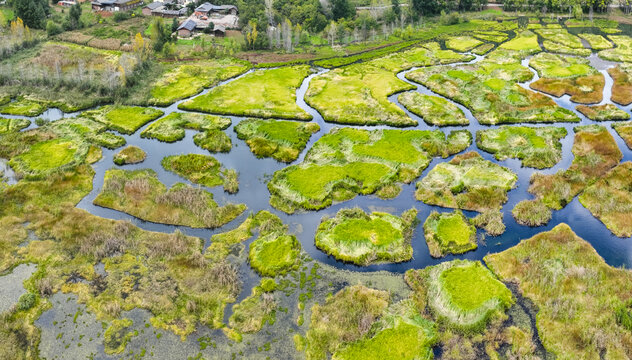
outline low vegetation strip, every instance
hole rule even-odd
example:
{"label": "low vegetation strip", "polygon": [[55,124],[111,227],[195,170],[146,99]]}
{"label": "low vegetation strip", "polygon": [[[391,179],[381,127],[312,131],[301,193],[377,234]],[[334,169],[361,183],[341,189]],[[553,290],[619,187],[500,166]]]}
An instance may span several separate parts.
{"label": "low vegetation strip", "polygon": [[173,112],[154,122],[141,132],[141,137],[146,138],[151,138],[170,143],[182,140],[185,136],[185,130],[188,129],[203,132],[213,130],[223,130],[229,127],[231,123],[230,118],[224,117],[191,113],[185,113]]}
{"label": "low vegetation strip", "polygon": [[613,84],[611,94],[611,100],[615,103],[626,106],[632,103],[632,64],[618,64],[617,66],[609,68],[608,71],[609,75],[613,78]]}
{"label": "low vegetation strip", "polygon": [[213,199],[212,193],[180,183],[176,184],[169,189],[159,181],[156,172],[150,169],[132,171],[116,170],[108,170],[105,175],[104,185],[101,191],[94,201],[94,205],[115,209],[147,221],[176,225],[182,225],[197,228],[215,228],[223,225],[231,221],[241,214],[246,208],[244,204],[236,205],[230,204],[220,207]]}
{"label": "low vegetation strip", "polygon": [[582,33],[577,35],[587,41],[593,50],[603,50],[612,48],[613,44],[609,40],[604,37],[600,35],[588,33]]}
{"label": "low vegetation strip", "polygon": [[8,102],[3,105],[0,105],[0,114],[12,115],[21,116],[27,116],[31,117],[38,116],[48,109],[48,105],[44,102],[28,99],[23,97],[19,97],[13,101]]}
{"label": "low vegetation strip", "polygon": [[[359,194],[371,194],[377,192],[381,195],[391,197],[396,196],[400,189],[391,190],[399,182],[409,183],[427,167],[431,158],[437,156],[446,157],[464,150],[471,142],[471,134],[466,131],[453,131],[446,137],[441,131],[401,130],[379,130],[371,131],[348,128],[336,128],[316,142],[308,152],[303,163],[290,166],[276,172],[268,185],[271,196],[270,201],[271,205],[283,211],[290,213],[300,208],[310,210],[322,209],[331,205],[334,200],[339,201],[349,200]],[[388,194],[380,191],[384,189],[391,189]]]}
{"label": "low vegetation strip", "polygon": [[432,257],[439,258],[449,254],[460,254],[477,249],[476,233],[476,229],[462,213],[458,210],[452,213],[441,213],[434,211],[429,215],[424,224],[424,233],[425,239]]}
{"label": "low vegetation strip", "polygon": [[494,154],[497,160],[504,160],[508,158],[516,158],[521,160],[523,166],[533,167],[539,169],[552,167],[560,161],[562,157],[562,148],[560,140],[567,136],[567,129],[559,127],[530,127],[502,126],[496,129],[478,130],[476,136],[476,141],[478,149]]}
{"label": "low vegetation strip", "polygon": [[500,48],[492,52],[483,60],[474,64],[449,67],[439,66],[420,69],[406,74],[407,79],[423,84],[436,93],[458,102],[469,108],[480,123],[485,124],[517,123],[524,122],[556,122],[579,121],[578,117],[571,111],[557,106],[553,100],[546,96],[523,88],[517,83],[530,80],[534,75],[520,64],[521,55],[519,51]]}
{"label": "low vegetation strip", "polygon": [[195,154],[188,154],[186,155],[175,155],[164,157],[161,163],[165,170],[170,171],[194,183],[208,187],[223,186],[225,191],[231,193],[236,193],[239,187],[238,182],[238,173],[233,169],[227,169],[223,167],[221,163],[212,156]]}
{"label": "low vegetation strip", "polygon": [[201,62],[187,63],[176,67],[162,75],[149,89],[151,97],[148,101],[149,104],[159,106],[167,106],[173,104],[175,101],[187,98],[199,93],[205,88],[214,86],[220,82],[241,74],[247,71],[251,65],[247,62],[238,60],[231,58]]}
{"label": "low vegetation strip", "polygon": [[140,148],[135,146],[129,146],[122,150],[113,157],[113,162],[118,165],[136,164],[142,162],[146,159],[147,154]]}
{"label": "low vegetation strip", "polygon": [[446,47],[450,49],[455,50],[459,52],[465,52],[469,51],[482,44],[483,42],[475,38],[468,36],[457,36],[455,37],[450,37],[446,42]]}
{"label": "low vegetation strip", "polygon": [[578,105],[576,108],[578,111],[587,117],[592,120],[599,121],[626,120],[630,120],[630,115],[625,111],[619,108],[613,104],[606,104],[602,105],[590,106]]}
{"label": "low vegetation strip", "polygon": [[524,200],[516,205],[521,207],[521,211],[514,211],[512,215],[517,216],[517,221],[524,224],[542,225],[540,221],[521,217],[532,215],[542,219],[550,219],[550,215],[544,214],[540,211],[526,211],[530,208],[535,209],[542,209],[540,202],[550,209],[558,210],[564,207],[577,195],[590,185],[602,177],[611,169],[618,164],[623,156],[612,136],[605,127],[595,125],[588,125],[575,127],[575,139],[572,150],[574,157],[572,164],[567,170],[561,170],[554,174],[547,175],[538,173],[532,175],[530,182],[529,192],[535,196],[535,200]]}
{"label": "low vegetation strip", "polygon": [[544,29],[538,29],[534,31],[543,38],[552,42],[557,43],[569,48],[582,49],[583,45],[580,39],[576,36],[569,33],[566,29],[556,28],[548,28]]}
{"label": "low vegetation strip", "polygon": [[[550,231],[544,232],[521,242],[516,246],[497,254],[486,255],[485,261],[492,271],[504,281],[516,282],[522,294],[537,306],[536,323],[540,339],[545,348],[554,354],[556,358],[565,360],[576,359],[624,358],[632,356],[632,329],[624,326],[617,314],[629,311],[629,302],[632,291],[632,275],[629,270],[609,267],[588,242],[576,236],[568,225],[560,224]],[[601,341],[595,342],[598,337]]]}
{"label": "low vegetation strip", "polygon": [[311,73],[310,66],[295,66],[254,71],[228,83],[212,89],[207,93],[187,101],[179,105],[179,109],[198,111],[217,114],[271,118],[309,120],[313,117],[296,104],[296,92],[305,77]]}
{"label": "low vegetation strip", "polygon": [[492,272],[485,267],[479,261],[456,260],[419,270],[410,270],[406,272],[406,280],[413,288],[426,293],[417,295],[427,299],[427,307],[439,321],[447,323],[448,327],[463,331],[482,331],[490,320],[503,316],[505,312],[515,301],[511,292],[503,283],[496,278]]}
{"label": "low vegetation strip", "polygon": [[603,89],[605,85],[605,77],[595,69],[589,65],[589,59],[544,53],[536,54],[530,61],[529,65],[538,71],[541,78],[530,84],[530,88],[559,97],[565,94],[571,95],[571,101],[581,103],[597,103],[601,101],[603,96]]}
{"label": "low vegetation strip", "polygon": [[360,208],[342,209],[332,219],[325,218],[318,227],[315,238],[316,247],[339,260],[353,263],[359,265],[366,265],[387,262],[400,262],[410,260],[413,252],[411,241],[416,221],[417,210],[413,209],[404,212],[400,217],[381,212],[366,213]]}
{"label": "low vegetation strip", "polygon": [[26,119],[12,119],[0,118],[0,135],[11,132],[15,132],[20,131],[26,128],[31,124],[30,120]]}
{"label": "low vegetation strip", "polygon": [[592,214],[603,222],[616,236],[621,237],[628,238],[632,236],[632,162],[624,162],[614,168],[604,176],[585,190],[578,198],[581,204],[587,208]]}
{"label": "low vegetation strip", "polygon": [[443,98],[435,96],[427,95],[416,92],[405,92],[398,96],[398,101],[410,111],[419,116],[429,125],[444,126],[465,125],[469,124],[469,120],[465,116],[462,110],[454,104]]}
{"label": "low vegetation strip", "polygon": [[258,158],[271,157],[278,161],[288,163],[297,159],[301,151],[306,147],[307,143],[312,135],[320,130],[319,124],[313,123],[306,123],[289,121],[269,120],[246,119],[237,124],[234,129],[237,134],[239,139],[245,140],[251,150]]}
{"label": "low vegetation strip", "polygon": [[415,195],[417,199],[427,204],[483,212],[499,209],[507,200],[507,192],[514,187],[518,177],[509,169],[483,159],[477,152],[470,152],[465,154],[455,156],[451,161],[440,163],[436,166],[418,183]]}
{"label": "low vegetation strip", "polygon": [[97,109],[84,112],[81,115],[102,123],[108,126],[109,129],[125,134],[133,134],[141,127],[149,122],[162,116],[164,112],[158,109],[150,108],[127,106],[117,105],[108,105]]}
{"label": "low vegetation strip", "polygon": [[599,57],[607,60],[627,63],[632,62],[632,38],[624,35],[608,35],[608,38],[615,44],[615,48],[603,50],[598,53]]}

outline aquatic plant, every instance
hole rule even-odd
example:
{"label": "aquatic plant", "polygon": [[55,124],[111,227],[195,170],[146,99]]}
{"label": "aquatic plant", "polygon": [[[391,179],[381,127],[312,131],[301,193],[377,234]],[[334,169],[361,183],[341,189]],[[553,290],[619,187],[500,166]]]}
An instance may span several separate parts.
{"label": "aquatic plant", "polygon": [[135,146],[129,146],[124,149],[119,152],[120,153],[115,154],[113,158],[113,162],[118,165],[134,164],[139,163],[144,161],[146,157],[146,153],[140,148]]}

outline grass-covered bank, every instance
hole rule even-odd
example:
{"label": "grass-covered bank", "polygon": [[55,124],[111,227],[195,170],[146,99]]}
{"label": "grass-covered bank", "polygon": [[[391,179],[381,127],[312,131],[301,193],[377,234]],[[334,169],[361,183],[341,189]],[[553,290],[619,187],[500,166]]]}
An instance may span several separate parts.
{"label": "grass-covered bank", "polygon": [[226,224],[241,214],[246,208],[244,204],[219,206],[213,199],[212,194],[200,189],[181,183],[176,184],[168,189],[158,179],[155,171],[148,169],[130,171],[118,170],[113,169],[106,172],[102,192],[94,199],[94,204],[124,212],[147,221],[200,228],[214,228]]}
{"label": "grass-covered bank", "polygon": [[536,316],[538,333],[544,347],[560,359],[575,359],[624,358],[632,356],[632,329],[624,325],[618,312],[626,307],[632,293],[630,270],[609,267],[587,242],[575,235],[568,225],[562,223],[551,230],[522,241],[519,245],[497,254],[488,255],[484,261],[503,281],[515,281],[524,296],[534,302],[539,310]]}
{"label": "grass-covered bank", "polygon": [[429,215],[424,224],[424,234],[428,247],[431,256],[437,258],[442,257],[448,254],[460,254],[477,249],[476,230],[475,226],[471,225],[469,221],[459,210],[452,213],[441,213],[434,211]]}
{"label": "grass-covered bank", "polygon": [[365,213],[362,209],[357,208],[353,209],[342,209],[333,218],[324,218],[318,228],[315,237],[315,243],[317,247],[338,260],[349,262],[360,265],[367,265],[375,263],[408,261],[412,258],[412,248],[411,241],[414,229],[417,222],[415,209],[411,209],[403,213],[400,217],[382,212]]}
{"label": "grass-covered bank", "polygon": [[299,107],[296,103],[296,90],[301,84],[304,78],[311,74],[310,66],[295,66],[278,68],[266,70],[256,70],[224,85],[214,88],[207,93],[187,101],[179,105],[179,109],[198,111],[217,114],[271,118],[310,120],[311,116]]}
{"label": "grass-covered bank", "polygon": [[305,160],[300,164],[290,166],[276,172],[268,185],[271,196],[270,201],[271,205],[283,211],[290,213],[298,209],[315,210],[330,206],[335,201],[345,201],[353,198],[358,194],[366,195],[375,193],[382,198],[392,198],[397,196],[400,190],[398,183],[410,183],[427,167],[432,157],[446,157],[464,150],[471,142],[471,134],[466,131],[453,131],[446,137],[441,131],[399,130],[379,130],[371,131],[347,128],[336,128],[318,140],[305,156]]}
{"label": "grass-covered bank", "polygon": [[305,147],[311,136],[320,130],[319,124],[313,123],[306,123],[276,120],[268,120],[246,119],[237,124],[234,129],[237,134],[239,139],[245,140],[251,150],[258,158],[271,157],[278,161],[288,163],[294,161]]}

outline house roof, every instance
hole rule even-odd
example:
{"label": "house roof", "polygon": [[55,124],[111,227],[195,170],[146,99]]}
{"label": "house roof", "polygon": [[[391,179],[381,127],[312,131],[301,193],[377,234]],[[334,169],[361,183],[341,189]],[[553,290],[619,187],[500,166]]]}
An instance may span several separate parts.
{"label": "house roof", "polygon": [[179,26],[177,30],[185,29],[191,31],[195,30],[196,24],[193,20],[189,19],[188,19]]}
{"label": "house roof", "polygon": [[234,5],[214,5],[208,2],[206,2],[199,6],[194,10],[197,12],[202,12],[207,13],[211,11],[224,11],[233,9],[237,10],[237,7]]}
{"label": "house roof", "polygon": [[164,6],[164,3],[160,2],[153,2],[149,4],[144,7],[147,8],[151,10],[154,10],[160,7]]}

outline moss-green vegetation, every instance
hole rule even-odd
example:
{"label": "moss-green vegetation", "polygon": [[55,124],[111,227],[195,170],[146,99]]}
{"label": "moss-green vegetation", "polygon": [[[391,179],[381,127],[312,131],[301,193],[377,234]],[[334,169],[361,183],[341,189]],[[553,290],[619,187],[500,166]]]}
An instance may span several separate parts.
{"label": "moss-green vegetation", "polygon": [[632,236],[632,162],[624,162],[613,169],[584,191],[578,198],[581,203],[595,216],[601,220],[614,234],[620,237],[628,237]]}
{"label": "moss-green vegetation", "polygon": [[306,102],[320,112],[326,121],[344,124],[357,124],[370,125],[385,124],[395,126],[412,126],[418,123],[409,117],[399,108],[387,99],[388,95],[407,90],[414,90],[413,86],[399,79],[391,72],[378,67],[367,64],[357,64],[335,69],[313,78],[305,97]]}
{"label": "moss-green vegetation", "polygon": [[431,256],[437,258],[442,257],[448,254],[459,254],[477,249],[476,234],[476,229],[460,211],[457,210],[452,213],[441,213],[434,211],[429,215],[424,224],[424,234],[429,250]]}
{"label": "moss-green vegetation", "polygon": [[559,28],[547,28],[543,29],[538,29],[534,31],[546,40],[542,43],[546,49],[552,51],[556,51],[550,48],[546,45],[551,43],[560,45],[564,48],[573,49],[579,49],[588,50],[587,56],[590,54],[590,50],[584,49],[583,45],[581,41],[577,36],[570,34],[567,30]]}
{"label": "moss-green vegetation", "polygon": [[420,316],[417,316],[413,319],[395,318],[391,326],[378,330],[375,336],[355,342],[336,351],[332,357],[333,360],[366,360],[370,359],[393,360],[429,360],[433,358],[432,346],[436,340],[436,331],[432,323],[424,319]]}
{"label": "moss-green vegetation", "polygon": [[426,95],[416,92],[405,92],[398,96],[398,101],[410,111],[415,114],[421,117],[424,121],[430,125],[442,126],[463,125],[469,124],[469,120],[465,116],[462,110],[452,103],[445,99],[435,96]]}
{"label": "moss-green vegetation", "polygon": [[500,31],[473,31],[472,36],[481,40],[485,41],[489,41],[499,43],[503,42],[508,39],[508,37],[507,33]]}
{"label": "moss-green vegetation", "polygon": [[589,61],[586,59],[545,53],[535,55],[531,60],[529,64],[540,73],[541,78],[530,84],[530,88],[558,97],[567,94],[571,96],[571,101],[575,102],[588,104],[601,102],[603,95],[603,89],[605,85],[605,80],[603,75],[589,65]]}
{"label": "moss-green vegetation", "polygon": [[331,255],[336,259],[361,265],[386,262],[400,262],[410,260],[413,252],[411,241],[416,222],[417,211],[413,209],[404,212],[401,217],[382,212],[373,212],[368,214],[358,207],[354,209],[342,209],[332,219],[324,219],[319,226],[315,238],[315,243],[318,248]]}
{"label": "moss-green vegetation", "polygon": [[613,48],[613,44],[607,39],[600,35],[588,33],[582,33],[578,35],[578,36],[587,41],[590,45],[593,50],[601,50]]}
{"label": "moss-green vegetation", "polygon": [[479,46],[472,50],[472,54],[473,53],[477,55],[483,55],[487,53],[495,47],[495,45],[491,43],[486,43]]}
{"label": "moss-green vegetation", "polygon": [[46,124],[44,128],[51,131],[60,137],[66,137],[74,139],[76,141],[86,142],[111,149],[115,149],[125,145],[126,142],[124,138],[107,131],[109,126],[88,118],[76,117],[74,118],[64,118],[60,120]]}
{"label": "moss-green vegetation", "polygon": [[108,126],[108,128],[124,134],[132,134],[145,124],[163,115],[163,111],[151,108],[138,107],[114,105],[108,105],[101,108],[84,112],[81,115],[103,123]]}
{"label": "moss-green vegetation", "polygon": [[523,88],[516,83],[530,80],[534,74],[520,64],[521,57],[518,52],[501,49],[491,53],[483,60],[475,64],[452,67],[435,67],[420,69],[406,74],[407,78],[429,87],[432,91],[461,103],[471,110],[480,123],[487,124],[532,122],[580,121],[571,111],[559,107],[547,96]]}
{"label": "moss-green vegetation", "polygon": [[182,140],[185,136],[185,129],[189,129],[204,132],[215,130],[223,130],[230,126],[231,122],[230,118],[191,113],[181,113],[173,112],[149,125],[146,129],[141,132],[141,137],[146,138],[151,138],[170,143]]}
{"label": "moss-green vegetation", "polygon": [[609,68],[608,71],[609,75],[613,78],[613,83],[611,96],[611,100],[616,103],[621,105],[626,106],[632,103],[632,64],[618,64],[617,66]]}
{"label": "moss-green vegetation", "polygon": [[192,96],[200,92],[205,88],[213,86],[222,81],[238,75],[246,71],[251,66],[247,62],[229,58],[215,60],[199,63],[191,63],[178,66],[166,73],[153,84],[150,90],[151,98],[147,101],[150,105],[167,106],[178,100]]}
{"label": "moss-green vegetation", "polygon": [[133,324],[132,320],[125,318],[123,319],[114,319],[111,324],[104,333],[104,338],[103,340],[105,349],[104,350],[106,354],[119,354],[123,352],[128,342],[135,334],[129,330]]}
{"label": "moss-green vegetation", "polygon": [[416,198],[428,204],[452,208],[471,210],[482,212],[499,209],[507,200],[507,192],[514,187],[517,177],[512,171],[484,159],[477,152],[470,152],[462,155],[458,155],[448,162],[440,163],[429,172],[417,185]]}
{"label": "moss-green vegetation", "polygon": [[214,129],[199,133],[194,136],[194,144],[201,148],[213,153],[225,152],[229,152],[232,147],[232,141],[228,135],[224,132],[220,130]]}
{"label": "moss-green vegetation", "polygon": [[31,124],[30,120],[26,119],[12,119],[0,118],[0,135],[11,132],[16,132],[26,128]]}
{"label": "moss-green vegetation", "polygon": [[512,51],[516,51],[520,52],[524,54],[533,54],[542,51],[538,43],[537,35],[530,31],[524,31],[520,33],[513,39],[500,45],[500,48]]}
{"label": "moss-green vegetation", "polygon": [[347,128],[339,128],[332,131],[318,140],[308,152],[303,163],[277,171],[267,186],[272,196],[270,202],[272,206],[289,213],[299,208],[308,209],[321,209],[331,205],[334,200],[340,201],[352,199],[356,194],[372,194],[386,187],[391,189],[394,184],[400,182],[409,183],[427,167],[432,157],[439,156],[446,157],[464,150],[471,142],[471,134],[466,131],[453,131],[446,137],[441,131],[399,130],[379,130],[371,131]]}
{"label": "moss-green vegetation", "polygon": [[266,323],[271,324],[275,323],[275,314],[277,310],[277,303],[274,298],[274,296],[267,287],[267,284],[271,284],[276,285],[273,279],[265,278],[261,280],[260,285],[256,286],[252,289],[252,294],[238,304],[234,305],[232,309],[232,314],[229,319],[229,326],[240,333],[255,333],[261,330]]}
{"label": "moss-green vegetation", "polygon": [[113,157],[113,162],[118,165],[135,164],[139,163],[144,161],[146,157],[146,153],[140,148],[135,146],[129,146],[122,150]]}
{"label": "moss-green vegetation", "polygon": [[238,190],[238,176],[236,170],[224,168],[221,163],[211,156],[195,154],[188,154],[186,155],[176,155],[165,157],[161,162],[162,166],[167,170],[172,172],[194,183],[203,185],[209,187],[213,187],[223,185],[225,191],[235,194]]}
{"label": "moss-green vegetation", "polygon": [[[617,165],[623,156],[612,136],[606,128],[596,125],[575,127],[575,140],[572,150],[574,157],[572,164],[567,170],[561,170],[554,174],[547,175],[538,173],[534,173],[531,177],[529,191],[535,196],[535,200],[524,200],[523,202],[535,201],[541,202],[549,208],[559,210],[568,204],[573,198],[587,187],[603,176],[612,168]],[[540,219],[551,218],[544,215],[540,204],[521,205],[522,201],[516,206],[523,206],[522,210],[537,209],[537,211],[524,211],[518,210],[513,213],[518,222],[525,224],[541,224]],[[521,218],[521,216],[535,215],[535,219]]]}
{"label": "moss-green vegetation", "polygon": [[367,332],[389,304],[390,298],[388,292],[371,289],[360,285],[356,285],[345,288],[327,299],[323,305],[315,304],[312,308],[309,329],[306,335],[306,356],[308,360],[326,360],[329,354],[334,353],[346,342],[353,342],[361,339]]}
{"label": "moss-green vegetation", "polygon": [[56,138],[54,139],[35,143],[26,151],[12,158],[9,163],[13,167],[15,171],[23,175],[31,177],[40,177],[64,169],[73,167],[83,162],[88,152],[88,147],[79,145],[70,139],[66,138]]}
{"label": "moss-green vegetation", "polygon": [[305,77],[311,73],[309,66],[296,66],[265,70],[257,70],[231,82],[213,89],[207,93],[178,105],[180,109],[191,110],[219,114],[273,118],[308,120],[312,117],[296,104],[296,91]]}
{"label": "moss-green vegetation", "polygon": [[468,36],[458,36],[454,37],[450,37],[446,42],[446,46],[447,48],[455,50],[459,52],[465,52],[469,51],[478,46],[482,44],[483,42],[475,38]]}
{"label": "moss-green vegetation", "polygon": [[248,257],[251,267],[261,275],[272,277],[285,274],[288,271],[297,269],[300,264],[300,256],[301,248],[300,243],[294,235],[290,235],[286,233],[287,229],[281,228],[274,231],[267,231],[259,236],[250,246]]}
{"label": "moss-green vegetation", "polygon": [[603,105],[592,106],[578,105],[576,108],[578,111],[587,117],[592,120],[600,121],[621,120],[630,120],[630,115],[626,112],[615,105],[611,104],[605,104]]}
{"label": "moss-green vegetation", "polygon": [[473,331],[483,330],[486,324],[491,320],[498,317],[502,317],[504,313],[514,302],[511,291],[478,261],[470,261],[457,260],[447,262],[421,270],[409,270],[406,274],[406,279],[413,288],[419,287],[413,283],[421,283],[427,294],[420,294],[427,299],[427,305],[434,316],[449,326],[458,330]]}
{"label": "moss-green vegetation", "polygon": [[202,228],[213,228],[218,227],[231,221],[242,213],[246,208],[244,204],[236,205],[230,204],[220,207],[215,202],[211,193],[180,183],[173,185],[169,190],[157,178],[156,172],[148,169],[134,171],[110,170],[106,172],[102,192],[93,200],[96,205],[119,210],[144,220],[153,222]]}
{"label": "moss-green vegetation", "polygon": [[477,147],[484,151],[494,154],[496,159],[500,160],[504,160],[508,158],[516,158],[522,160],[523,166],[533,167],[539,169],[551,167],[560,161],[562,156],[560,140],[566,136],[567,132],[565,128],[553,127],[517,127],[503,126],[495,129],[481,130],[477,131],[476,138]]}
{"label": "moss-green vegetation", "polygon": [[632,123],[630,122],[625,122],[623,123],[616,123],[612,125],[613,129],[615,129],[619,135],[625,142],[630,149],[632,149]]}
{"label": "moss-green vegetation", "polygon": [[608,35],[609,39],[612,40],[615,45],[615,48],[603,50],[599,52],[599,57],[607,60],[619,62],[632,62],[632,38],[622,35]]}
{"label": "moss-green vegetation", "polygon": [[624,358],[629,357],[632,346],[632,332],[617,322],[615,309],[621,306],[629,299],[632,292],[632,275],[628,270],[609,267],[588,243],[575,235],[568,225],[562,223],[550,231],[539,234],[503,252],[486,256],[485,261],[495,274],[505,281],[517,282],[519,289],[524,296],[532,301],[537,308],[536,323],[540,339],[545,348],[558,358],[564,360],[577,359]]}
{"label": "moss-green vegetation", "polygon": [[321,128],[315,123],[303,123],[288,121],[266,120],[247,119],[241,121],[234,129],[237,134],[239,139],[245,140],[253,153],[259,158],[266,157],[271,157],[282,162],[291,162],[297,159],[300,152],[304,149],[312,134],[318,132]]}
{"label": "moss-green vegetation", "polygon": [[410,118],[398,107],[386,98],[391,95],[399,92],[416,89],[415,87],[397,78],[394,73],[416,66],[428,66],[438,64],[443,64],[469,60],[471,56],[458,54],[452,51],[440,50],[438,43],[430,43],[401,53],[397,53],[362,64],[357,64],[335,69],[312,79],[305,97],[306,101],[321,113],[326,121],[344,124],[369,125],[385,124],[395,126],[408,126],[417,125],[416,121]]}
{"label": "moss-green vegetation", "polygon": [[543,202],[536,200],[520,201],[512,210],[512,215],[519,224],[534,227],[546,224],[552,219],[552,212]]}
{"label": "moss-green vegetation", "polygon": [[579,56],[585,57],[591,55],[591,50],[583,48],[575,48],[569,47],[559,43],[548,40],[543,41],[543,46],[546,51],[553,53],[568,55]]}
{"label": "moss-green vegetation", "polygon": [[40,115],[47,110],[48,106],[47,104],[43,102],[20,97],[11,102],[9,102],[1,106],[0,107],[0,113],[10,115],[29,116],[31,117]]}

